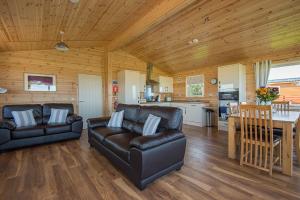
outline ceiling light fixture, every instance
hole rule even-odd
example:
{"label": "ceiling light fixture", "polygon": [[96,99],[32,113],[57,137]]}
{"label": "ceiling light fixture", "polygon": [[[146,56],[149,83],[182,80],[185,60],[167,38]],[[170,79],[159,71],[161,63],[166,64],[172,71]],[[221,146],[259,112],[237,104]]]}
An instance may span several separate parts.
{"label": "ceiling light fixture", "polygon": [[76,4],[77,2],[78,4],[80,0],[70,0],[70,2]]}
{"label": "ceiling light fixture", "polygon": [[0,94],[3,94],[7,92],[7,89],[5,88],[1,88],[0,86]]}
{"label": "ceiling light fixture", "polygon": [[59,52],[60,51],[64,52],[69,50],[69,48],[67,44],[63,42],[63,38],[64,32],[62,31],[60,31],[61,39],[62,40],[55,45],[55,50],[56,48]]}
{"label": "ceiling light fixture", "polygon": [[190,45],[199,43],[199,40],[196,38],[192,39],[192,40],[187,43],[190,44]]}

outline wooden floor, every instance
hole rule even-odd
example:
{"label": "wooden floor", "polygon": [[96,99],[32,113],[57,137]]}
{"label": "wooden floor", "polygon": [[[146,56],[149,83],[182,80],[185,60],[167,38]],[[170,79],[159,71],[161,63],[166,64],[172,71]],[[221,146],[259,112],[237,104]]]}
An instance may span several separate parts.
{"label": "wooden floor", "polygon": [[231,200],[238,199],[259,199],[263,200],[270,199],[300,199],[300,169],[295,163],[293,178],[281,174],[275,170],[273,177],[265,173],[246,167],[240,167],[238,161],[227,160],[227,133],[218,133],[215,129],[184,126],[184,132],[187,136],[188,141],[184,166],[181,171],[172,173],[156,181],[147,187],[144,191],[140,191],[136,188],[97,151],[89,147],[86,134],[79,140],[65,142],[23,149],[0,154],[0,200],[21,199],[94,199],[173,199],[227,199]]}

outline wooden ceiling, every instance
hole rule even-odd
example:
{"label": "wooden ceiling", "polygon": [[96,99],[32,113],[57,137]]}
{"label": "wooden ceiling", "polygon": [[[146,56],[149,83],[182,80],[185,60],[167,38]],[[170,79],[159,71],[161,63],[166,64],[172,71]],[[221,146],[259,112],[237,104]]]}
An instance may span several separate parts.
{"label": "wooden ceiling", "polygon": [[0,0],[0,51],[15,50],[51,49],[60,38],[59,31],[62,30],[65,32],[64,38],[68,43],[70,47],[87,47],[103,45],[105,41],[109,41],[125,29],[142,16],[150,9],[151,9],[161,0],[153,0],[149,1],[145,0],[80,0],[78,4],[74,4],[67,0]]}
{"label": "wooden ceiling", "polygon": [[[165,21],[126,46],[125,50],[145,60],[153,62],[155,65],[170,71],[178,71],[212,65],[223,64],[264,55],[279,51],[281,52],[287,50],[291,51],[300,50],[300,0],[294,0],[213,0],[209,1],[203,0],[193,5]],[[200,43],[191,45],[187,43],[194,38],[197,38]]]}
{"label": "wooden ceiling", "polygon": [[[82,0],[77,4],[73,4],[68,0],[0,0],[0,51],[42,49],[51,49],[59,38],[59,30],[65,30],[65,39],[71,48],[76,47],[90,47],[107,45],[110,50],[122,49],[167,71],[174,72],[210,65],[224,64],[250,58],[288,51],[300,51],[300,0],[182,0]],[[194,38],[200,41],[196,44],[187,44]]]}

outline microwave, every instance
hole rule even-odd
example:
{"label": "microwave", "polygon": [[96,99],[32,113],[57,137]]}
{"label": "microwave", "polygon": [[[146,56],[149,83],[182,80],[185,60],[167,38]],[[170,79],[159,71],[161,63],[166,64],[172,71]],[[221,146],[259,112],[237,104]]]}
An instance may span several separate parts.
{"label": "microwave", "polygon": [[239,91],[230,91],[226,92],[219,92],[219,100],[232,100],[239,101]]}

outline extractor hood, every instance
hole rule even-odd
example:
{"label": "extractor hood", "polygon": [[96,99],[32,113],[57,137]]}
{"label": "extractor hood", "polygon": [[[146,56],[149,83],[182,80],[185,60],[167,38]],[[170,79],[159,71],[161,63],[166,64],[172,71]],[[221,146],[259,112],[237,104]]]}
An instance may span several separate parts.
{"label": "extractor hood", "polygon": [[153,65],[152,63],[148,63],[147,66],[146,82],[146,85],[151,86],[158,85],[159,83],[159,82],[152,79]]}

